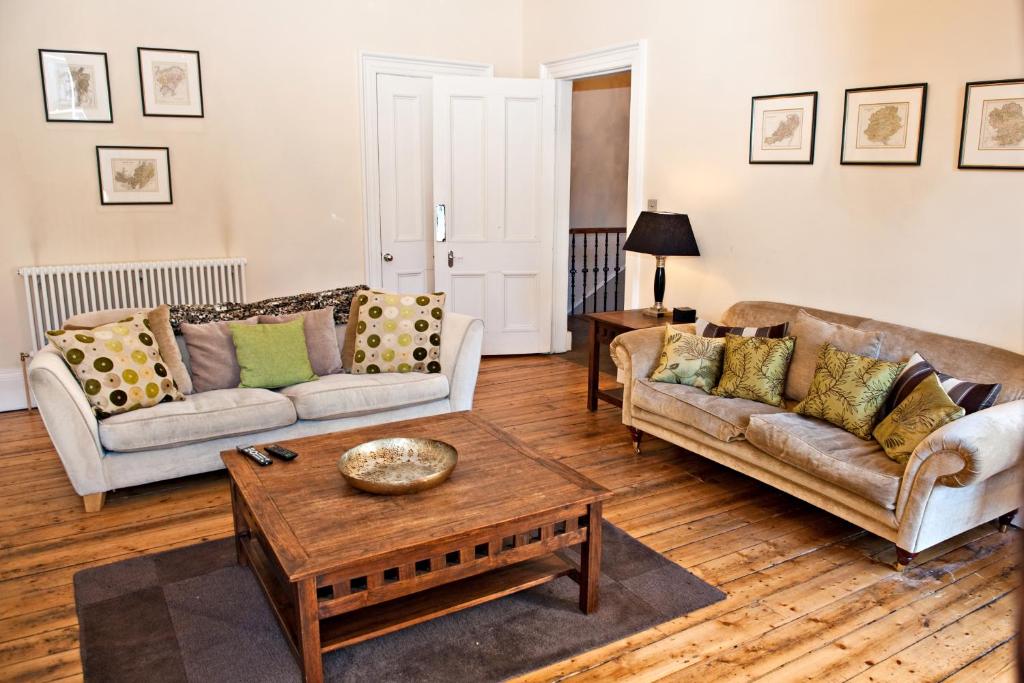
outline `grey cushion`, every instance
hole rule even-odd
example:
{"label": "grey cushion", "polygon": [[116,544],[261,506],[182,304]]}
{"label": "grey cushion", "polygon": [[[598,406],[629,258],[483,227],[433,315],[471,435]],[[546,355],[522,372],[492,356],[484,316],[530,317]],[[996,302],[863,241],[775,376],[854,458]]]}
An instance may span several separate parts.
{"label": "grey cushion", "polygon": [[444,374],[404,373],[383,373],[366,375],[339,374],[324,376],[317,380],[281,389],[280,393],[293,401],[299,419],[319,420],[358,415],[374,411],[414,405],[446,397],[449,393],[449,382]]}
{"label": "grey cushion", "polygon": [[114,416],[98,423],[101,444],[110,451],[135,451],[180,445],[217,438],[252,433],[285,426],[296,422],[296,413],[291,401],[275,392],[263,389],[236,388],[209,391],[190,395],[183,401],[171,402]]}
{"label": "grey cushion", "polygon": [[864,440],[844,430],[817,419],[791,413],[773,414],[752,417],[746,435],[748,442],[775,458],[890,509],[894,509],[905,466],[889,459],[875,440]]}
{"label": "grey cushion", "polygon": [[640,380],[633,386],[632,403],[642,409],[693,427],[722,441],[728,442],[743,439],[752,415],[781,413],[786,409],[750,400],[715,396],[690,386]]}

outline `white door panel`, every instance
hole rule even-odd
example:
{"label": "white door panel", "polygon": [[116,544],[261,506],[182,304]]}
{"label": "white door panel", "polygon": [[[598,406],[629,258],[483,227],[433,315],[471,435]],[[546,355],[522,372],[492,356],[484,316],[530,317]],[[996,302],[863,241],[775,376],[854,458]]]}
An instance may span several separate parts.
{"label": "white door panel", "polygon": [[[435,290],[449,292],[448,309],[481,317],[484,322],[484,354],[543,353],[551,351],[551,329],[554,211],[554,172],[555,84],[552,80],[439,77],[434,79],[434,125],[433,170],[434,203],[445,205],[445,241],[435,241]],[[454,255],[449,267],[449,251]]]}

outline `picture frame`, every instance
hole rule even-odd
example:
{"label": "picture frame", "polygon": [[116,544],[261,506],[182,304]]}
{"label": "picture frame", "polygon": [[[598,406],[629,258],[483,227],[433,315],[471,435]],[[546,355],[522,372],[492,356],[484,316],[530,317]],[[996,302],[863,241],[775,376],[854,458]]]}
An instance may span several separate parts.
{"label": "picture frame", "polygon": [[922,156],[924,128],[927,98],[927,82],[898,85],[856,88],[845,91],[841,157],[840,163],[844,165],[920,165]]}
{"label": "picture frame", "polygon": [[1024,170],[1024,78],[968,82],[965,87],[964,104],[958,162],[958,169]]}
{"label": "picture frame", "polygon": [[751,97],[751,114],[748,164],[813,164],[814,158],[818,91]]}
{"label": "picture frame", "polygon": [[107,53],[70,50],[38,49],[45,118],[47,122],[98,123],[112,123],[113,119],[107,58]]}
{"label": "picture frame", "polygon": [[137,51],[143,115],[157,117],[179,117],[204,118],[204,109],[201,75],[200,53],[195,50],[189,50],[147,47],[138,47]]}
{"label": "picture frame", "polygon": [[96,146],[96,152],[100,199],[101,205],[144,205],[173,204],[173,198],[168,147],[114,146]]}

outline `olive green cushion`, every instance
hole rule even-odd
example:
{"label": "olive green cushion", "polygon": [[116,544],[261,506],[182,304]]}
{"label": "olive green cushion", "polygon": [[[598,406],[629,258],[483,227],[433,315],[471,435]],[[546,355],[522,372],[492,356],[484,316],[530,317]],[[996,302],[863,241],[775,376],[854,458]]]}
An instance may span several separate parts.
{"label": "olive green cushion", "polygon": [[289,322],[274,324],[250,324],[234,322],[228,324],[232,337],[240,370],[240,387],[275,389],[318,379],[311,366],[305,338],[303,318],[299,318]]}
{"label": "olive green cushion", "polygon": [[399,372],[441,373],[441,334],[445,297],[444,293],[412,295],[363,290],[355,298],[358,308],[351,372],[355,374],[369,374]]}
{"label": "olive green cushion", "polygon": [[897,462],[905,464],[917,445],[930,434],[944,425],[965,415],[965,409],[954,402],[942,387],[935,372],[929,375],[879,423],[872,433],[874,437],[883,448],[888,456]]}
{"label": "olive green cushion", "polygon": [[667,324],[659,363],[650,377],[651,381],[688,385],[709,392],[716,385],[721,374],[725,343],[725,338],[703,337],[677,330]]}
{"label": "olive green cushion", "polygon": [[148,313],[143,311],[115,322],[99,326],[89,330],[57,330],[47,332],[49,340],[62,354],[82,388],[97,417],[103,418],[168,401],[184,400],[165,364],[147,318]]}
{"label": "olive green cushion", "polygon": [[717,386],[710,392],[718,396],[748,399],[779,407],[783,405],[783,392],[787,371],[795,344],[795,338],[742,337],[730,334],[726,336],[722,375]]}
{"label": "olive green cushion", "polygon": [[819,350],[815,372],[806,398],[793,408],[796,413],[825,420],[863,439],[869,439],[877,418],[896,379],[903,367],[903,363],[871,358],[839,350],[826,341]]}

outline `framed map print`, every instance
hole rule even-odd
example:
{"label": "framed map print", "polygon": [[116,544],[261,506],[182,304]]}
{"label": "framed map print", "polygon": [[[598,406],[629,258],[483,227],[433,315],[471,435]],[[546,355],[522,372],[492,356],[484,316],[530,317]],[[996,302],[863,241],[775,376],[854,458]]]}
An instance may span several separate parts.
{"label": "framed map print", "polygon": [[752,97],[749,158],[749,164],[812,164],[814,159],[817,92],[799,93]]}
{"label": "framed map print", "polygon": [[927,83],[851,89],[846,90],[843,127],[841,164],[893,165],[920,165],[921,159],[927,89]]}
{"label": "framed map print", "polygon": [[39,49],[39,58],[46,120],[52,122],[112,123],[112,111],[106,53]]}
{"label": "framed map print", "polygon": [[172,193],[169,160],[169,148],[163,147],[96,146],[101,205],[149,204],[172,204]]}
{"label": "framed map print", "polygon": [[1024,170],[1024,79],[1009,79],[1011,80],[968,82],[966,86],[958,168]]}
{"label": "framed map print", "polygon": [[143,112],[144,116],[190,117],[204,117],[199,51],[137,47]]}

